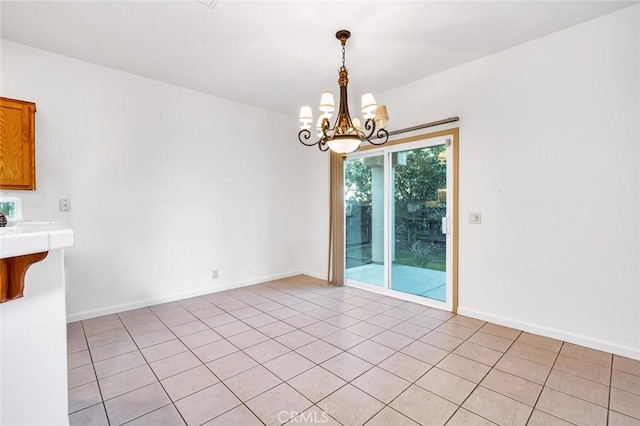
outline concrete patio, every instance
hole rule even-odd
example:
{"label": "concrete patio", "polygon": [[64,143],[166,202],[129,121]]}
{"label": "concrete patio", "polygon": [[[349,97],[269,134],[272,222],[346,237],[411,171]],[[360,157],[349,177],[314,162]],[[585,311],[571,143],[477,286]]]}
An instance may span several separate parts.
{"label": "concrete patio", "polygon": [[[392,270],[391,289],[440,301],[446,301],[446,272],[396,264],[392,264]],[[346,278],[352,280],[377,286],[384,287],[384,267],[380,264],[368,264],[346,269]]]}

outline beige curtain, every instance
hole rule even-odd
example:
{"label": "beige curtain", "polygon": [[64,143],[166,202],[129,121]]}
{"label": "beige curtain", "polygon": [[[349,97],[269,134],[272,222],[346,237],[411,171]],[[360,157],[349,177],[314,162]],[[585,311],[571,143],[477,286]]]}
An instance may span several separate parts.
{"label": "beige curtain", "polygon": [[329,249],[328,276],[328,283],[340,286],[344,285],[344,198],[344,160],[341,155],[330,151],[330,226]]}

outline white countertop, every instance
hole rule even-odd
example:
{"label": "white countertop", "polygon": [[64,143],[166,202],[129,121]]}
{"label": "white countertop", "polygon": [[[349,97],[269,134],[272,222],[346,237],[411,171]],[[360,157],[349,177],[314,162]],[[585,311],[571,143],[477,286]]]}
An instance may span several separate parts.
{"label": "white countertop", "polygon": [[20,221],[0,229],[0,258],[5,258],[71,247],[74,245],[74,231],[62,223],[49,221]]}

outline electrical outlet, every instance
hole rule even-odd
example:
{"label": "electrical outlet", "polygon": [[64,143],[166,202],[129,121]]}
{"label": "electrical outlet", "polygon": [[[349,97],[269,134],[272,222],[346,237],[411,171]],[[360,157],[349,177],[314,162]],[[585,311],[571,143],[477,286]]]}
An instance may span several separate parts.
{"label": "electrical outlet", "polygon": [[70,212],[71,210],[71,204],[70,199],[60,199],[59,202],[59,210],[62,212]]}
{"label": "electrical outlet", "polygon": [[219,271],[217,269],[213,269],[215,270],[212,270],[212,279],[215,280],[219,278]]}
{"label": "electrical outlet", "polygon": [[481,213],[476,213],[469,213],[469,217],[468,222],[470,224],[481,224]]}

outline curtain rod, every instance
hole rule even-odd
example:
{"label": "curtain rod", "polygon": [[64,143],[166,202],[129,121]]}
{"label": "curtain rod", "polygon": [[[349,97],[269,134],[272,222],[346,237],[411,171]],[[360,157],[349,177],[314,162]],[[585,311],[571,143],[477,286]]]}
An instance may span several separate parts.
{"label": "curtain rod", "polygon": [[[451,117],[441,120],[435,121],[414,126],[396,130],[388,132],[389,136],[400,134],[422,129],[436,126],[440,125],[459,121],[461,119],[457,116]],[[373,139],[378,139],[377,137]]]}

